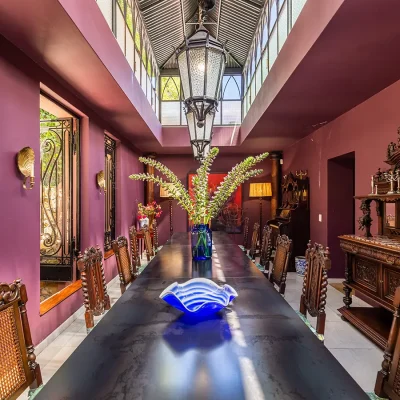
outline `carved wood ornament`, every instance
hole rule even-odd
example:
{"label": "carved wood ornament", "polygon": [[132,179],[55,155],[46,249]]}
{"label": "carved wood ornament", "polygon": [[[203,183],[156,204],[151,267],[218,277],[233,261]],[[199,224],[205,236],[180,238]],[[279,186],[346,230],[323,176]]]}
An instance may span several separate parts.
{"label": "carved wood ornament", "polygon": [[249,227],[249,217],[245,217],[244,220],[244,228],[243,245],[243,251],[246,252],[247,252],[248,243]]}
{"label": "carved wood ornament", "polygon": [[102,315],[105,311],[110,309],[110,299],[108,295],[103,265],[103,256],[99,247],[90,247],[85,250],[84,254],[79,254],[77,263],[78,268],[81,273],[82,285],[84,299],[85,313],[85,320],[88,332],[94,327],[94,316]]}
{"label": "carved wood ornament", "polygon": [[317,325],[316,330],[318,334],[324,335],[326,315],[325,310],[328,281],[327,271],[331,268],[331,262],[329,256],[329,248],[324,249],[322,245],[316,244],[312,247],[310,241],[305,255],[307,263],[306,271],[304,276],[302,292],[300,303],[300,311],[306,318],[307,312],[313,317],[317,317]]}
{"label": "carved wood ornament", "polygon": [[272,253],[272,245],[271,241],[272,235],[272,229],[269,225],[265,225],[262,234],[262,243],[260,255],[260,265],[264,267],[265,271],[269,271],[269,264],[271,259]]}
{"label": "carved wood ornament", "polygon": [[136,228],[132,225],[129,229],[130,248],[131,254],[131,263],[134,268],[134,275],[137,276],[138,274],[138,267],[140,267],[141,263],[140,264],[139,248]]}
{"label": "carved wood ornament", "polygon": [[286,281],[288,265],[290,258],[291,254],[292,242],[286,235],[278,235],[276,242],[276,251],[274,259],[273,264],[272,270],[269,277],[270,281],[275,284],[279,287],[279,293],[284,294],[286,286]]}
{"label": "carved wood ornament", "polygon": [[127,285],[133,281],[136,277],[134,271],[128,249],[128,242],[125,236],[119,236],[116,240],[112,241],[112,248],[116,257],[117,265],[120,281],[120,287],[122,295],[125,292]]}
{"label": "carved wood ornament", "polygon": [[258,237],[259,233],[260,225],[259,223],[255,223],[253,227],[253,230],[251,242],[249,253],[249,257],[253,260],[255,259],[257,247]]}
{"label": "carved wood ornament", "polygon": [[26,306],[28,299],[25,285],[21,283],[21,280],[17,280],[10,284],[4,283],[0,283],[0,333],[1,337],[0,346],[1,362],[0,373],[0,399],[16,399],[28,386],[33,391],[42,384],[42,378],[39,364],[36,362],[27,313]]}

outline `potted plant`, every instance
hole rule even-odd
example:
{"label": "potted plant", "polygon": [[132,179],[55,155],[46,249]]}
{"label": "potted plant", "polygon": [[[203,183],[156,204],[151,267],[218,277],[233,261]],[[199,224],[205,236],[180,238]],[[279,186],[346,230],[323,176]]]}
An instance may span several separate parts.
{"label": "potted plant", "polygon": [[251,169],[258,163],[267,157],[269,153],[264,153],[254,157],[252,156],[248,157],[240,163],[234,166],[217,188],[210,199],[208,189],[208,176],[213,162],[219,151],[215,146],[209,152],[193,177],[193,196],[191,197],[183,184],[174,173],[161,163],[151,158],[139,157],[140,162],[151,166],[164,176],[153,175],[149,173],[142,173],[130,175],[130,179],[137,180],[150,181],[166,189],[172,198],[176,199],[179,205],[188,212],[189,217],[193,224],[191,229],[192,237],[192,255],[195,260],[207,259],[211,258],[212,248],[212,234],[209,228],[209,223],[211,219],[217,216],[220,210],[238,186],[247,180],[262,173],[263,169]]}
{"label": "potted plant", "polygon": [[138,204],[138,216],[140,227],[141,228],[142,228],[146,225],[150,227],[152,227],[154,219],[154,218],[158,218],[160,217],[162,213],[161,206],[156,203],[156,201],[154,201],[149,203],[145,206],[141,203]]}

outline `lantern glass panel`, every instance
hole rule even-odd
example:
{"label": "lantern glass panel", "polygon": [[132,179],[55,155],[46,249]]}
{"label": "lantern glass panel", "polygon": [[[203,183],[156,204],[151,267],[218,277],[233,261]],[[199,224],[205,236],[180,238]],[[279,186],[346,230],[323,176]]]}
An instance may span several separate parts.
{"label": "lantern glass panel", "polygon": [[178,63],[180,74],[182,84],[184,100],[190,97],[191,96],[190,91],[190,83],[188,74],[187,61],[186,51],[183,51],[178,57]]}
{"label": "lantern glass panel", "polygon": [[[205,48],[193,48],[188,50],[189,52],[189,64],[191,81],[192,91],[192,97],[203,97],[204,95],[205,66]],[[187,98],[185,92],[185,101]]]}
{"label": "lantern glass panel", "polygon": [[219,94],[217,91],[220,85],[220,80],[223,74],[225,68],[224,57],[223,53],[217,50],[213,49],[208,49],[207,72],[207,84],[205,96],[212,98],[219,99]]}

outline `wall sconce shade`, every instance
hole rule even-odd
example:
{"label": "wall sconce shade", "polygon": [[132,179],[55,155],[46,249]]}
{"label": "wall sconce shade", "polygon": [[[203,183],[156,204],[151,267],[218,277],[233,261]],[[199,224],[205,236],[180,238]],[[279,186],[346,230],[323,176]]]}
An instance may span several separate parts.
{"label": "wall sconce shade", "polygon": [[[33,188],[34,184],[34,169],[35,157],[34,150],[30,147],[25,147],[19,151],[16,158],[17,164],[18,169],[24,177],[23,184],[23,188],[29,190]],[[29,184],[27,184],[29,179]]]}
{"label": "wall sconce shade", "polygon": [[271,183],[250,183],[250,188],[249,197],[261,198],[262,197],[268,197],[272,196],[272,192]]}
{"label": "wall sconce shade", "polygon": [[96,181],[101,193],[101,191],[102,189],[104,194],[106,191],[106,186],[104,170],[100,170],[96,175]]}

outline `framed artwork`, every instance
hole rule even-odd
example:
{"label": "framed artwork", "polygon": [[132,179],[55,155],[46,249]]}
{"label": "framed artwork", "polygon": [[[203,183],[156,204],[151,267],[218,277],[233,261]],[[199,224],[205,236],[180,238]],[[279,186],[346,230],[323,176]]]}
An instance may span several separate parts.
{"label": "framed artwork", "polygon": [[[222,230],[231,233],[241,233],[242,227],[242,185],[240,185],[227,201],[217,217],[211,221],[211,229],[215,231]],[[208,187],[209,197],[211,198],[219,185],[227,175],[227,173],[210,173],[208,179]],[[188,190],[190,196],[194,196],[192,179],[196,174],[191,172],[188,176]],[[189,226],[191,224],[189,220]]]}

